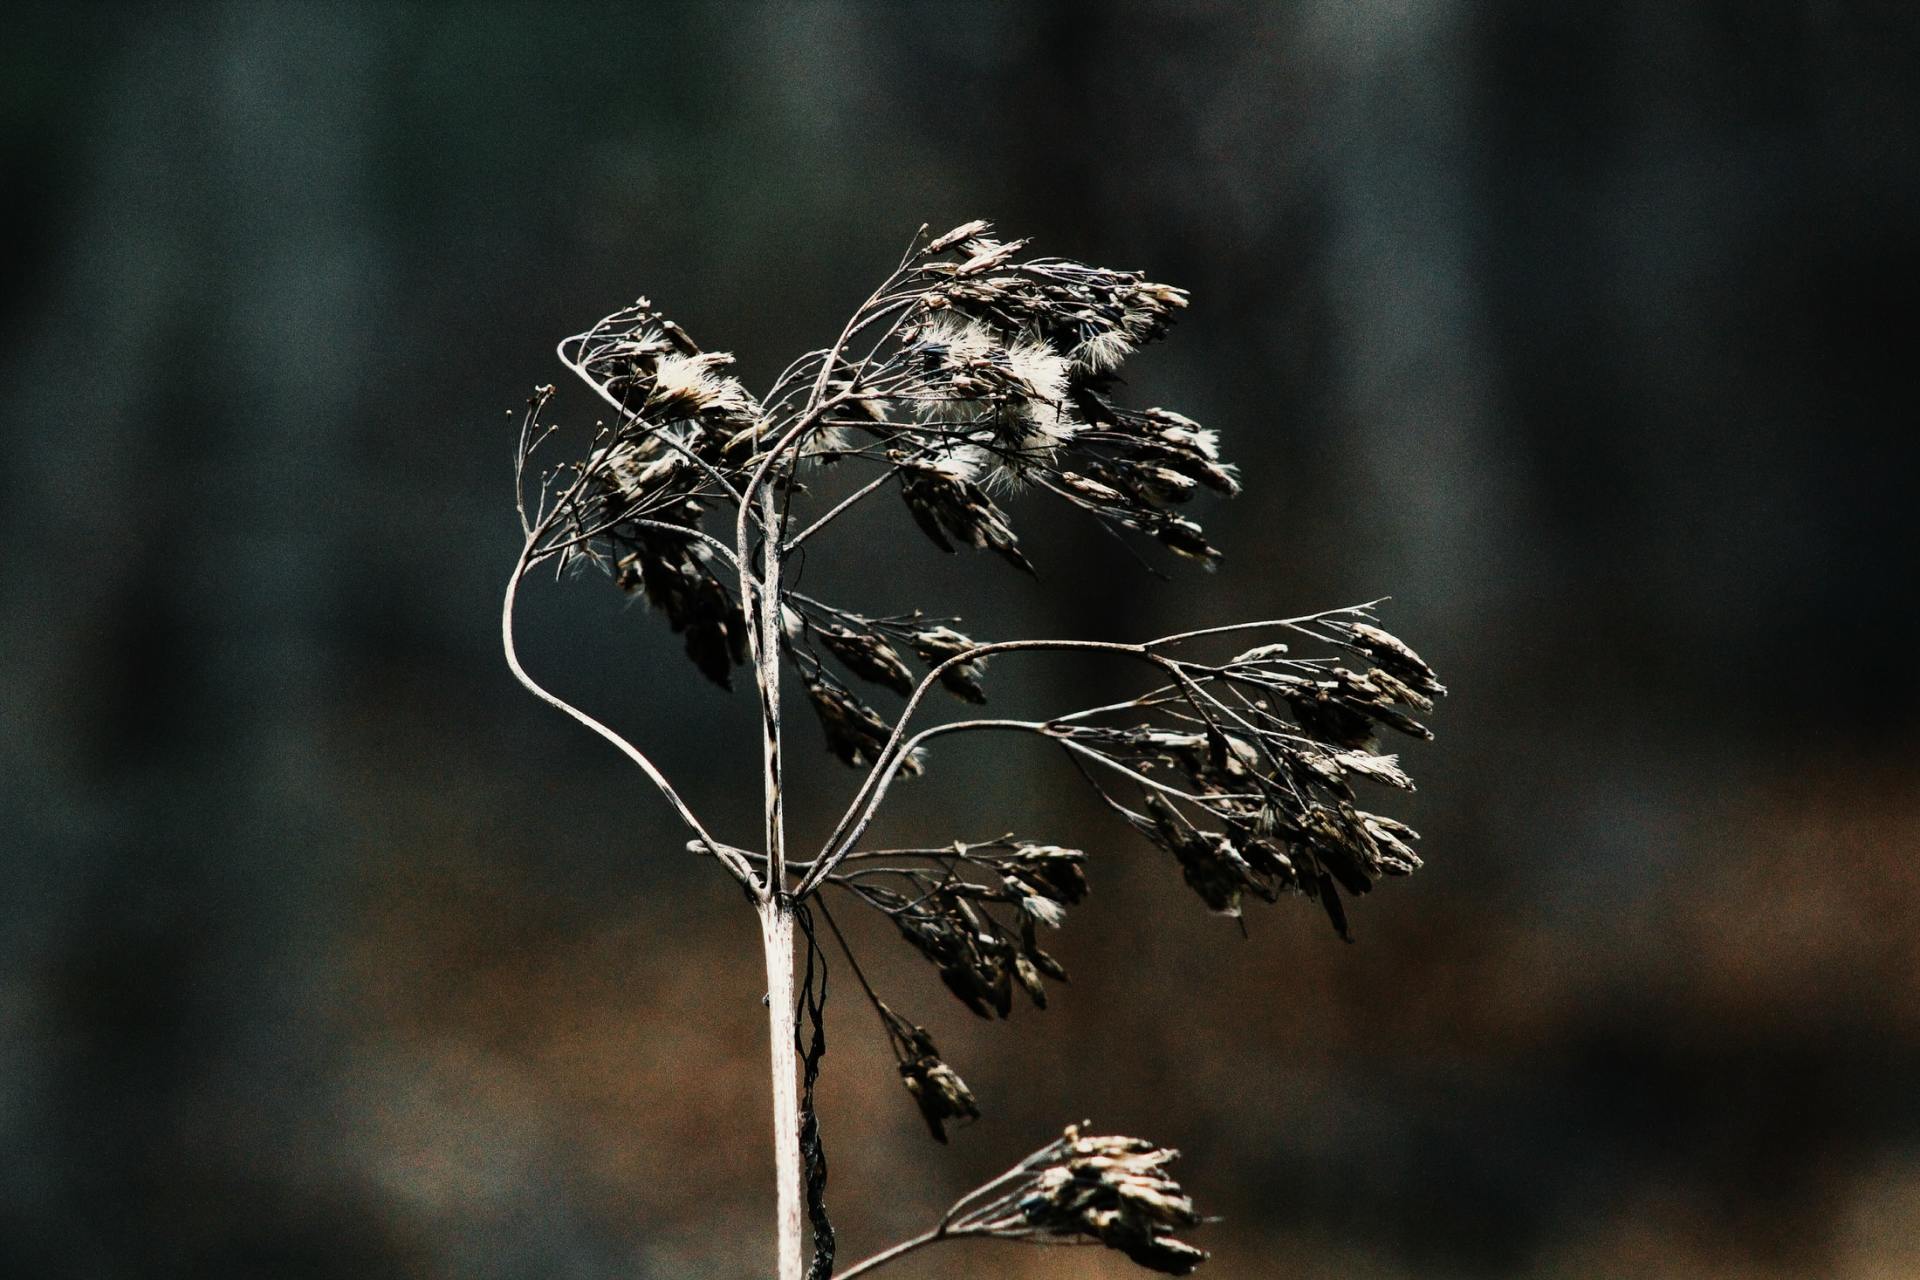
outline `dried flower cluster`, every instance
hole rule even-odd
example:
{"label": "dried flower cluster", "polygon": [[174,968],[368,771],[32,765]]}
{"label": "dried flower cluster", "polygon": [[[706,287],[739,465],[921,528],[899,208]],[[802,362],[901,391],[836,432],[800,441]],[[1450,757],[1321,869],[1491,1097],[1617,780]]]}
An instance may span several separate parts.
{"label": "dried flower cluster", "polygon": [[[1037,926],[1059,927],[1066,907],[1081,902],[1087,891],[1082,851],[1007,839],[971,846],[958,842],[948,850],[900,851],[834,878],[834,883],[890,917],[903,936],[935,965],[948,988],[979,1016],[1007,1018],[1011,1010],[1013,987],[1018,984],[1038,1008],[1047,1005],[1042,976],[1065,981],[1066,971],[1036,943]],[[986,884],[966,876],[967,869],[982,871],[995,878]],[[996,905],[1013,918],[1004,921],[992,908]]]}
{"label": "dried flower cluster", "polygon": [[[1066,969],[1037,943],[1039,927],[1058,928],[1065,919],[1065,908],[1082,902],[1088,891],[1083,851],[1004,838],[926,850],[892,850],[854,855],[830,883],[892,919],[901,936],[932,963],[951,992],[980,1017],[1008,1017],[1016,986],[1040,1009],[1047,1005],[1044,978],[1066,981]],[[950,1120],[978,1118],[978,1104],[957,1073],[942,1058],[927,1031],[896,1013],[868,989],[893,1045],[903,1080],[936,1139],[945,1142],[944,1123]]]}
{"label": "dried flower cluster", "polygon": [[[767,952],[781,1200],[781,1278],[798,1280],[803,1177],[819,1276],[834,1266],[824,1158],[811,1092],[823,1049],[824,968],[815,983],[814,915],[827,924],[886,1033],[904,1085],[936,1141],[982,1110],[927,1028],[896,1012],[873,988],[822,895],[827,889],[882,915],[966,1007],[983,1018],[1007,1018],[1020,991],[1041,1009],[1066,970],[1038,942],[1088,895],[1086,852],[1012,837],[932,848],[866,850],[860,843],[894,780],[931,768],[930,743],[958,732],[1024,733],[1055,744],[1124,823],[1165,852],[1208,909],[1239,920],[1247,896],[1272,901],[1291,891],[1318,900],[1341,937],[1349,933],[1344,899],[1420,866],[1410,828],[1371,809],[1368,787],[1413,788],[1380,733],[1429,738],[1422,719],[1446,691],[1426,662],[1363,607],[1184,633],[1146,642],[978,641],[943,616],[864,614],[800,593],[782,567],[851,508],[891,487],[934,547],[978,549],[1034,573],[1008,507],[1023,494],[1049,494],[1111,529],[1210,567],[1219,555],[1189,511],[1201,490],[1232,497],[1240,486],[1213,433],[1174,411],[1115,403],[1118,366],[1168,329],[1188,295],[1138,274],[1034,255],[979,220],[916,242],[830,345],[802,355],[758,398],[728,372],[732,357],[704,350],[642,298],[560,344],[559,357],[611,410],[579,457],[528,480],[532,457],[557,431],[541,420],[554,389],[536,391],[521,427],[516,494],[525,543],[502,609],[507,662],[529,690],[614,744],[647,775],[686,825],[690,847],[719,861],[754,899]],[[536,683],[520,664],[513,642],[514,592],[531,569],[595,567],[665,616],[700,673],[725,688],[748,666],[762,707],[766,848],[758,852],[721,843],[639,748]],[[1175,1153],[1132,1138],[1087,1136],[1076,1129],[960,1202],[934,1230],[842,1273],[852,1277],[929,1242],[968,1236],[1105,1245],[1156,1271],[1185,1275],[1207,1256],[1171,1234],[1201,1221],[1166,1169]],[[914,728],[931,688],[982,705],[987,663],[1036,650],[1128,657],[1154,687],[1122,701],[1041,720],[967,718]],[[792,670],[832,754],[865,776],[838,822],[810,859],[787,858],[781,717],[782,673]],[[780,1055],[796,1037],[796,1007],[812,1022],[802,1101]],[[791,1000],[795,919],[808,937],[806,995]],[[1257,632],[1262,642],[1216,658],[1196,656],[1204,646]],[[904,700],[896,715],[878,709],[876,692]]]}
{"label": "dried flower cluster", "polygon": [[1173,1232],[1200,1224],[1202,1219],[1187,1195],[1166,1171],[1179,1153],[1137,1138],[1085,1134],[1082,1126],[1068,1126],[1062,1137],[956,1203],[927,1239],[975,1236],[1048,1244],[1097,1244],[1120,1251],[1139,1265],[1163,1274],[1188,1275],[1209,1257],[1207,1252],[1173,1237]]}
{"label": "dried flower cluster", "polygon": [[[798,673],[824,733],[829,752],[851,767],[866,768],[876,763],[893,726],[835,676],[825,660],[829,656],[853,677],[910,696],[920,679],[901,654],[905,649],[927,668],[937,668],[975,648],[975,641],[946,624],[953,619],[933,620],[918,616],[871,618],[837,608],[796,593],[789,593],[783,616],[782,645]],[[982,703],[987,699],[981,684],[982,662],[961,660],[941,668],[939,682],[949,693],[967,702]],[[921,771],[918,757],[910,757],[902,768],[911,775]]]}
{"label": "dried flower cluster", "polygon": [[[834,420],[835,446],[821,457],[883,459],[899,473],[902,496],[923,532],[945,551],[961,544],[991,551],[1031,572],[1007,517],[988,492],[1031,485],[1051,492],[1111,524],[1149,534],[1176,552],[1207,561],[1216,555],[1193,522],[1170,511],[1204,485],[1229,494],[1238,491],[1231,469],[1220,464],[1214,434],[1166,410],[1129,411],[1109,401],[1113,369],[1138,347],[1162,335],[1187,295],[1133,273],[1104,270],[1057,259],[1017,257],[1025,242],[999,242],[978,222],[930,242],[920,270],[930,280],[885,349],[877,350],[845,387],[857,397],[858,409]],[[934,260],[949,249],[960,261]]]}
{"label": "dried flower cluster", "polygon": [[980,1115],[974,1096],[961,1077],[940,1056],[937,1046],[926,1029],[900,1016],[876,998],[875,1003],[885,1025],[898,1062],[902,1080],[919,1109],[933,1137],[944,1144],[947,1140],[945,1125],[954,1121],[971,1121]]}
{"label": "dried flower cluster", "polygon": [[[1190,887],[1216,912],[1238,918],[1246,894],[1271,902],[1287,891],[1319,899],[1339,934],[1349,934],[1340,892],[1366,894],[1381,877],[1409,874],[1421,864],[1410,844],[1418,834],[1395,820],[1359,807],[1358,783],[1413,790],[1395,755],[1377,753],[1382,727],[1419,739],[1432,736],[1412,713],[1426,713],[1446,690],[1416,653],[1354,609],[1293,624],[1294,631],[1349,651],[1376,665],[1359,674],[1329,658],[1295,658],[1284,644],[1259,645],[1216,664],[1163,658],[1171,681],[1116,712],[1147,717],[1122,725],[1105,724],[1116,709],[1059,718],[1045,727],[1078,759],[1101,768],[1087,776],[1109,805],[1177,860]],[[1113,779],[1137,798],[1123,802]]]}
{"label": "dried flower cluster", "polygon": [[[1132,351],[1163,334],[1187,295],[1134,274],[1055,259],[1018,257],[1026,242],[1001,242],[979,221],[918,245],[848,328],[879,331],[862,358],[834,371],[811,411],[803,398],[829,353],[813,352],[785,372],[763,404],[726,371],[733,357],[703,350],[642,298],[561,345],[562,358],[620,414],[598,428],[586,459],[555,474],[557,502],[539,555],[598,565],[665,615],[701,672],[724,687],[749,654],[742,600],[728,582],[728,547],[705,524],[710,514],[737,501],[763,463],[768,485],[801,492],[806,466],[850,460],[880,469],[871,486],[893,480],[916,523],[937,547],[985,549],[1032,573],[1008,516],[988,491],[1030,485],[1053,493],[1112,526],[1143,532],[1179,554],[1209,562],[1218,556],[1194,521],[1171,510],[1203,487],[1228,495],[1239,490],[1231,467],[1220,463],[1216,435],[1171,410],[1126,410],[1108,399],[1114,369]],[[935,664],[971,643],[943,623],[866,619],[787,591],[781,601],[782,630],[833,754],[853,767],[869,766],[886,721],[819,661],[822,648],[851,675],[905,694],[913,679],[901,651]],[[958,697],[981,700],[978,666],[946,669],[941,683]]]}

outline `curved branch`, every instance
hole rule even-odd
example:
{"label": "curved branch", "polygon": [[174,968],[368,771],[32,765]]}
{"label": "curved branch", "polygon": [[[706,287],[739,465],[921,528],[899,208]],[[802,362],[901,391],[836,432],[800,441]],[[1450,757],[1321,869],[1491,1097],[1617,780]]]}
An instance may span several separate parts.
{"label": "curved branch", "polygon": [[1089,758],[1116,772],[1121,773],[1144,788],[1160,792],[1204,807],[1207,801],[1234,801],[1257,800],[1261,798],[1256,794],[1237,794],[1225,793],[1202,796],[1154,779],[1107,755],[1067,738],[1059,738],[1061,745],[1071,754]]}
{"label": "curved branch", "polygon": [[[1139,658],[1167,672],[1175,684],[1189,691],[1197,688],[1187,670],[1192,665],[1156,652],[1159,647],[1206,635],[1245,630],[1289,628],[1299,630],[1321,618],[1358,611],[1368,606],[1355,606],[1287,619],[1273,619],[1176,634],[1139,643],[1065,640],[1030,640],[987,643],[959,652],[931,669],[915,687],[866,779],[795,892],[803,896],[836,867],[871,822],[895,773],[912,747],[937,734],[937,730],[906,737],[907,726],[929,690],[950,667],[1008,652],[1071,651],[1104,652]],[[964,721],[953,727],[1010,727],[1037,723],[1022,721]],[[1229,717],[1244,723],[1238,714],[1223,706]]]}
{"label": "curved branch", "polygon": [[514,636],[514,612],[518,587],[529,566],[530,546],[521,553],[505,591],[501,617],[502,647],[508,666],[520,684],[535,696],[599,735],[626,755],[656,787],[685,825],[742,884],[754,888],[755,881],[750,869],[729,847],[715,840],[667,779],[645,754],[608,726],[549,691],[532,679],[520,661]]}
{"label": "curved branch", "polygon": [[920,1235],[899,1243],[868,1258],[839,1273],[839,1280],[848,1280],[877,1269],[924,1247],[951,1238],[942,1224]]}
{"label": "curved branch", "polygon": [[[803,895],[839,861],[864,832],[873,817],[887,785],[903,759],[901,744],[908,724],[931,687],[951,667],[1000,653],[1031,651],[1094,651],[1146,657],[1160,665],[1172,665],[1172,661],[1147,653],[1145,646],[1118,642],[1051,640],[1026,640],[989,643],[961,651],[929,670],[908,698],[890,736],[864,782],[814,862],[814,868],[795,891]],[[960,722],[970,724],[993,722]]]}
{"label": "curved branch", "polygon": [[[1192,639],[1226,633],[1282,626],[1299,632],[1309,624],[1327,618],[1345,614],[1367,614],[1390,597],[1381,597],[1364,604],[1335,608],[1278,622],[1266,621],[1232,624],[1182,632],[1145,642],[1144,647],[1151,649],[1176,644]],[[1325,638],[1311,632],[1304,633],[1324,642]]]}
{"label": "curved branch", "polygon": [[[853,336],[894,309],[902,311],[875,345],[875,351],[892,334],[919,294],[909,294],[889,300],[887,294],[905,272],[904,262],[869,297],[853,315],[834,344],[827,349],[803,410],[771,445],[740,492],[741,520],[737,535],[743,560],[746,552],[745,517],[753,499],[784,452],[798,447],[804,437],[829,411],[856,399],[851,383],[833,396],[825,395],[833,373]],[[862,370],[871,359],[871,355],[859,363]]]}

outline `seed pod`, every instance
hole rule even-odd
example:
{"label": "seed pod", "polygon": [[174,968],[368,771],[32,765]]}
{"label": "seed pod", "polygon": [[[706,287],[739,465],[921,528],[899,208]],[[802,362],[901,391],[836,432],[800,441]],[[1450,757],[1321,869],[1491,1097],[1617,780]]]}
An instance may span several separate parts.
{"label": "seed pod", "polygon": [[894,690],[904,696],[912,692],[915,682],[911,672],[897,652],[878,633],[857,631],[839,625],[815,625],[813,631],[827,648],[855,675]]}
{"label": "seed pod", "polygon": [[[937,666],[977,646],[977,642],[945,626],[935,626],[912,632],[908,641],[918,657],[930,666]],[[980,682],[984,672],[984,659],[975,658],[957,662],[942,671],[939,680],[942,687],[968,703],[982,704],[987,700]]]}

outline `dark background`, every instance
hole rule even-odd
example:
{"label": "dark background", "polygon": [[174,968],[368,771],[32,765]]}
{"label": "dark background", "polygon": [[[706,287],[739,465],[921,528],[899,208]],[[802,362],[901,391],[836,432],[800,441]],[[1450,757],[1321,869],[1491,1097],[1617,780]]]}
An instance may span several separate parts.
{"label": "dark background", "polygon": [[[5,465],[0,470],[0,794],[7,852],[0,904],[0,1254],[17,1276],[740,1277],[765,1274],[771,1219],[757,941],[750,913],[618,756],[514,687],[497,652],[497,595],[515,551],[508,410],[559,370],[551,343],[643,291],[762,387],[793,353],[826,340],[919,226],[987,216],[1046,251],[1146,271],[1194,291],[1188,317],[1128,369],[1136,402],[1170,404],[1222,430],[1248,492],[1204,512],[1226,566],[1156,581],[1103,536],[1037,502],[1016,506],[1041,582],[931,550],[890,505],[829,541],[808,568],[852,602],[957,609],[979,633],[1121,637],[1394,596],[1386,616],[1453,685],[1434,744],[1409,751],[1429,868],[1357,904],[1352,948],[1298,900],[1256,913],[1244,941],[1038,749],[950,750],[894,811],[890,832],[935,841],[1015,829],[1093,849],[1095,894],[1060,938],[1074,980],[1049,1012],[978,1025],[891,936],[853,921],[879,982],[938,1036],[988,1112],[944,1150],[927,1143],[865,1011],[836,1002],[823,1111],[847,1259],[921,1227],[948,1199],[1081,1117],[1183,1147],[1182,1180],[1224,1221],[1201,1232],[1215,1276],[1886,1276],[1920,1274],[1920,790],[1911,371],[1920,98],[1911,5],[1322,3],[1263,7],[987,5],[15,8],[3,48]],[[661,758],[721,830],[747,840],[759,813],[750,707],[698,682],[660,620],[587,579],[527,600],[528,662]],[[1120,1275],[1118,1256],[984,1244],[903,1263],[899,1275]],[[998,669],[996,705],[1032,713],[1124,693],[1125,670],[1037,663]],[[800,712],[793,740],[797,836],[816,835],[851,787]],[[560,418],[591,418],[585,390],[562,385]]]}

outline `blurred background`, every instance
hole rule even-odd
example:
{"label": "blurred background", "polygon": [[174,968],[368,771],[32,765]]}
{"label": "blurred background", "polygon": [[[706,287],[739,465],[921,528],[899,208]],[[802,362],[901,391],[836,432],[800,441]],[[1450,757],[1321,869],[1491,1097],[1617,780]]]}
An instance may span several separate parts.
{"label": "blurred background", "polygon": [[[833,1007],[822,1109],[844,1260],[920,1229],[953,1197],[1082,1117],[1183,1148],[1182,1180],[1222,1221],[1194,1234],[1225,1277],[1909,1276],[1920,1272],[1920,769],[1910,324],[1920,203],[1916,22],[1909,5],[1316,3],[1282,5],[16,6],[4,50],[0,702],[0,1251],[16,1276],[747,1277],[767,1274],[772,1210],[756,929],[735,888],[689,855],[662,805],[612,751],[513,686],[497,650],[497,596],[515,553],[509,411],[559,370],[552,342],[643,292],[762,387],[794,353],[827,340],[915,232],[985,215],[1040,248],[1190,287],[1195,302],[1170,339],[1129,364],[1129,395],[1219,427],[1248,491],[1199,513],[1229,558],[1217,574],[1149,575],[1100,532],[1040,502],[1015,506],[1040,582],[930,548],[889,503],[816,549],[808,570],[849,604],[959,612],[980,633],[1127,637],[1394,596],[1385,614],[1455,689],[1408,760],[1428,868],[1357,903],[1350,947],[1299,899],[1253,913],[1243,940],[1037,745],[950,750],[896,804],[884,835],[930,842],[1015,831],[1092,850],[1094,893],[1058,940],[1074,979],[1047,1012],[979,1023],[878,920],[845,920],[888,998],[932,1029],[987,1113],[944,1149],[930,1144],[850,983]],[[524,608],[528,664],[653,751],[720,831],[749,841],[760,809],[750,701],[701,682],[658,617],[590,578],[534,589]],[[887,1274],[1089,1278],[1129,1272],[1116,1254],[986,1244],[925,1253]],[[1125,695],[1129,671],[1034,662],[994,670],[995,705],[1028,715]],[[795,712],[796,839],[817,838],[854,783]],[[589,394],[562,384],[559,419],[590,421]]]}

